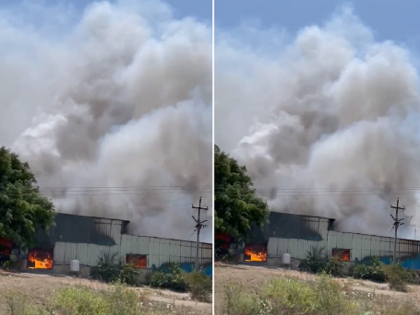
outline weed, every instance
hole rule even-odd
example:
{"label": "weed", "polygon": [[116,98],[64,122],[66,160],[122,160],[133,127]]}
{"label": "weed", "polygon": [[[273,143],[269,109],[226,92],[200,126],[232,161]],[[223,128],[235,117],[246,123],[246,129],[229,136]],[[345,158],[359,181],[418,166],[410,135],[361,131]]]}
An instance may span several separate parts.
{"label": "weed", "polygon": [[383,268],[385,275],[386,279],[390,286],[390,288],[399,291],[406,292],[407,290],[407,284],[409,280],[409,275],[408,271],[403,268],[400,264],[390,264],[392,265],[383,266]]}
{"label": "weed", "polygon": [[211,297],[212,287],[212,279],[201,272],[193,272],[191,273],[186,273],[184,276],[187,286],[188,291],[190,292],[193,299],[201,301],[210,301]]}
{"label": "weed", "polygon": [[186,273],[182,269],[178,264],[172,264],[170,268],[169,272],[163,271],[155,271],[150,277],[150,286],[157,288],[164,288],[171,289],[177,291],[186,291],[186,283],[184,275]]}
{"label": "weed", "polygon": [[97,275],[99,279],[105,282],[114,282],[118,280],[120,275],[120,265],[116,262],[118,254],[119,253],[112,253],[109,251],[103,251],[99,257],[98,260],[97,271]]}
{"label": "weed", "polygon": [[345,262],[341,261],[339,257],[331,257],[333,258],[329,259],[324,269],[325,273],[335,277],[342,277],[344,274],[343,269],[344,271],[344,263]]}
{"label": "weed", "polygon": [[381,282],[385,282],[384,264],[380,261],[378,257],[372,257],[370,264],[359,263],[354,267],[352,272],[352,276],[357,279],[364,279],[376,281]]}
{"label": "weed", "polygon": [[327,256],[324,252],[324,247],[320,248],[313,246],[315,247],[311,247],[311,250],[307,252],[306,264],[310,272],[317,273],[324,271],[328,263],[328,258]]}

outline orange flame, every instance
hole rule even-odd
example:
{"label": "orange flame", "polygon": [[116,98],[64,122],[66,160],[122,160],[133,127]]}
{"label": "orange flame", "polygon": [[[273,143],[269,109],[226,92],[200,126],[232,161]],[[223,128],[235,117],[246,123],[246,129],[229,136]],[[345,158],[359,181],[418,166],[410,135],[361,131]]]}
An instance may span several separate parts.
{"label": "orange flame", "polygon": [[267,253],[265,249],[261,249],[260,251],[254,250],[252,248],[248,247],[249,248],[245,248],[244,252],[247,257],[245,257],[245,261],[248,262],[252,261],[259,262],[263,262],[267,261]]}
{"label": "orange flame", "polygon": [[333,257],[337,257],[339,260],[344,261],[350,261],[350,250],[347,250],[333,249],[332,254]]}
{"label": "orange flame", "polygon": [[146,269],[147,267],[147,257],[143,255],[127,255],[126,258],[126,263],[131,264],[135,267],[133,268],[142,269]]}
{"label": "orange flame", "polygon": [[51,254],[50,253],[34,250],[33,250],[28,253],[28,261],[32,263],[34,265],[33,266],[27,268],[30,269],[52,269],[53,267],[53,259]]}

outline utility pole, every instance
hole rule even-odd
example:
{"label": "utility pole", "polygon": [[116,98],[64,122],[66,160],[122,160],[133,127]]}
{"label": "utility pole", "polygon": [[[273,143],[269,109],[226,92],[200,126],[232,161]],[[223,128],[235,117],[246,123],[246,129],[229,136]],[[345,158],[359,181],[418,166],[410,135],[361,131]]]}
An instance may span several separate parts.
{"label": "utility pole", "polygon": [[195,228],[196,233],[197,231],[196,249],[195,266],[195,268],[196,273],[199,269],[199,241],[200,233],[201,229],[205,228],[207,226],[202,224],[208,220],[200,221],[200,216],[201,210],[208,210],[208,207],[202,207],[201,204],[202,199],[200,196],[198,207],[193,205],[192,206],[193,209],[198,209],[198,213],[197,220],[193,215],[192,217],[196,223]]}
{"label": "utility pole", "polygon": [[396,257],[397,247],[397,234],[398,228],[405,224],[402,222],[404,219],[405,218],[400,218],[399,220],[398,216],[399,210],[405,210],[405,207],[399,206],[399,197],[397,200],[397,205],[395,206],[394,207],[391,203],[390,207],[396,210],[395,217],[391,214],[391,216],[394,222],[393,224],[393,228],[395,231],[394,241],[393,260],[394,265],[397,261]]}

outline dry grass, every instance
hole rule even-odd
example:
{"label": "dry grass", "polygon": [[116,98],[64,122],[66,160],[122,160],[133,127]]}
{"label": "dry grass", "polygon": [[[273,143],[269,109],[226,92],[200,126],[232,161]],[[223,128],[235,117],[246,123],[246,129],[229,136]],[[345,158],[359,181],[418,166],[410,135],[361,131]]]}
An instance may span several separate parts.
{"label": "dry grass", "polygon": [[[0,315],[9,315],[7,297],[11,297],[11,293],[18,297],[16,302],[41,307],[48,303],[55,292],[62,289],[78,287],[86,287],[94,291],[101,291],[108,290],[110,286],[101,282],[84,279],[69,277],[57,277],[41,275],[25,274],[11,274],[0,271]],[[183,293],[177,293],[165,290],[152,289],[148,287],[142,288],[132,288],[138,295],[141,302],[156,314],[211,314],[211,304],[207,303],[198,303],[191,300],[189,294]]]}
{"label": "dry grass", "polygon": [[[215,265],[215,314],[220,315],[226,313],[225,307],[227,302],[226,292],[234,286],[239,286],[241,292],[237,291],[236,298],[240,299],[240,292],[246,295],[244,303],[248,303],[250,297],[258,300],[266,290],[268,283],[274,279],[295,279],[299,282],[308,284],[310,286],[319,281],[320,277],[315,275],[291,270],[247,266],[243,265],[228,265],[219,263]],[[392,291],[387,284],[379,284],[367,281],[345,278],[343,279],[331,279],[339,285],[345,299],[354,302],[356,306],[355,314],[386,314],[390,315],[409,314],[420,314],[420,287],[416,286],[409,286],[406,293]],[[279,314],[266,312],[265,314]],[[283,314],[294,314],[293,312]],[[236,315],[247,314],[242,313]]]}

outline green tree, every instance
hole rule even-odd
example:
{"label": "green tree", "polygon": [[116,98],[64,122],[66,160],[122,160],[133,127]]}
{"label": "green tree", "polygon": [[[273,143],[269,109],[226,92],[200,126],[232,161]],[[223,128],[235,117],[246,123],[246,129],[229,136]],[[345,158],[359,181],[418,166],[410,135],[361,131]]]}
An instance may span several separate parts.
{"label": "green tree", "polygon": [[51,201],[40,194],[39,189],[36,185],[36,179],[34,175],[31,171],[28,163],[22,163],[17,155],[4,147],[0,147],[0,236],[23,246],[32,246],[36,244],[35,233],[35,228],[41,228],[47,231],[53,223],[54,217],[54,207]]}
{"label": "green tree", "polygon": [[215,172],[215,232],[225,232],[236,238],[243,239],[247,239],[249,235],[251,224],[255,224],[261,227],[267,222],[269,212],[267,204],[264,199],[257,197],[253,188],[253,183],[251,179],[247,174],[246,166],[239,166],[237,161],[224,152],[217,146],[215,146],[214,166]]}

